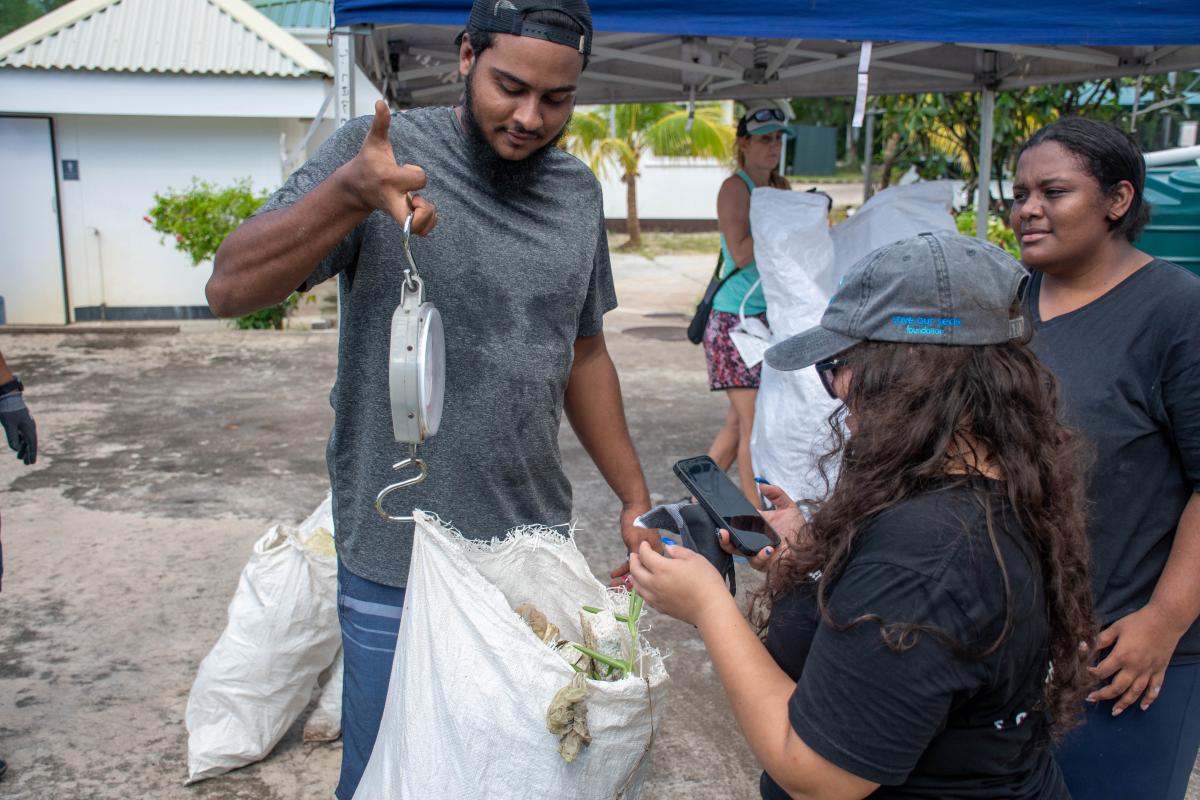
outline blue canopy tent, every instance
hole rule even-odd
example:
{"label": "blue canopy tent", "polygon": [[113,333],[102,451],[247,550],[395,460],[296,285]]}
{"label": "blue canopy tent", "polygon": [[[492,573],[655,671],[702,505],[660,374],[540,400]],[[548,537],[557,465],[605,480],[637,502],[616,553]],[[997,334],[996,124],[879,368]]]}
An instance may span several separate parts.
{"label": "blue canopy tent", "polygon": [[[925,0],[916,7],[890,0],[767,0],[733,10],[732,3],[715,0],[595,0],[591,5],[596,30],[682,36],[745,36],[749,37],[894,41],[980,42],[1002,44],[1156,45],[1180,43],[1181,35],[1200,42],[1200,4],[1178,0],[1097,0],[1093,2],[1019,0],[1002,4],[970,4],[957,0]],[[462,26],[472,4],[465,0],[333,0],[336,26],[405,24]]]}
{"label": "blue canopy tent", "polygon": [[[868,84],[870,94],[977,91],[981,94],[981,174],[990,174],[993,97],[998,89],[1200,68],[1200,3],[1195,0],[1013,0],[1005,4],[974,4],[956,0],[925,0],[919,7],[890,0],[770,0],[734,5],[725,0],[591,0],[595,31],[591,61],[581,80],[578,97],[580,104],[853,95],[863,90],[863,43],[871,41]],[[454,38],[468,19],[470,0],[333,0],[340,121],[353,115],[350,63],[357,62],[395,106],[454,103],[462,92]]]}

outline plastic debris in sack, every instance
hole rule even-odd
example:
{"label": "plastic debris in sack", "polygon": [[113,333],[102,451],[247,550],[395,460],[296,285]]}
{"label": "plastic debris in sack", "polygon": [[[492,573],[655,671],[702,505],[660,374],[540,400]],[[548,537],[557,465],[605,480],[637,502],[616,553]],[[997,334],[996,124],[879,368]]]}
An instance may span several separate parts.
{"label": "plastic debris in sack", "polygon": [[408,263],[402,272],[401,300],[392,317],[389,356],[389,389],[393,431],[396,442],[410,444],[410,456],[392,465],[394,471],[416,468],[416,474],[387,486],[378,493],[374,506],[377,512],[387,521],[411,521],[413,517],[389,514],[384,508],[384,501],[392,492],[424,482],[428,472],[427,464],[418,455],[418,445],[436,433],[440,425],[444,396],[445,347],[441,315],[435,306],[425,300],[424,282],[419,275],[410,250],[412,216],[411,212],[403,224],[404,254]]}
{"label": "plastic debris in sack", "polygon": [[[576,672],[570,683],[555,694],[547,711],[547,729],[560,737],[559,752],[565,762],[571,763],[592,740],[587,725],[587,695],[588,681],[614,681],[639,674],[638,624],[644,604],[643,598],[634,591],[628,595],[628,610],[623,614],[613,612],[613,620],[627,626],[629,634],[628,647],[611,646],[611,641],[603,645],[590,616],[604,615],[604,609],[582,605],[579,615],[583,644],[559,637],[561,630],[531,603],[523,603],[514,609],[541,640],[559,653]],[[623,658],[623,652],[627,652],[629,657]]]}

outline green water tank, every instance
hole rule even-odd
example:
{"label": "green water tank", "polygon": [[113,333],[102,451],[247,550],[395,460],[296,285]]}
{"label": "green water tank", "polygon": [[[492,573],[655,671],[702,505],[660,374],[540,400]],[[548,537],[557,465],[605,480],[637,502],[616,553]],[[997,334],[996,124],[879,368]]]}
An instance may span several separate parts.
{"label": "green water tank", "polygon": [[791,151],[787,166],[786,174],[806,176],[834,176],[837,171],[836,159],[838,128],[798,124],[789,126],[788,134]]}
{"label": "green water tank", "polygon": [[1200,168],[1154,168],[1147,170],[1145,196],[1151,206],[1151,220],[1136,245],[1142,250],[1152,255],[1172,261],[1200,275]]}

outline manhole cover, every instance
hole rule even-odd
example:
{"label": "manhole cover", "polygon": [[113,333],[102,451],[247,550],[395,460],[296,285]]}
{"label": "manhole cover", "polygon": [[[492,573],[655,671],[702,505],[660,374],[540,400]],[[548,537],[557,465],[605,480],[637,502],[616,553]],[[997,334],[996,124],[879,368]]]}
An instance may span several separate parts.
{"label": "manhole cover", "polygon": [[641,326],[625,329],[623,333],[640,338],[664,341],[687,341],[687,328],[678,326]]}

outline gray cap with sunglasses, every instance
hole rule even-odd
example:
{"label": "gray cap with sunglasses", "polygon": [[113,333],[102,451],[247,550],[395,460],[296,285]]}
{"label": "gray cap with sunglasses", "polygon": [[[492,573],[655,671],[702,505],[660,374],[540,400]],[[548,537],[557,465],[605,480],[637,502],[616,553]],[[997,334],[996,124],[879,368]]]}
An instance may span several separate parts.
{"label": "gray cap with sunglasses", "polygon": [[787,129],[785,112],[777,106],[772,104],[751,106],[739,120],[736,135],[739,137],[768,134],[777,131],[783,131]]}
{"label": "gray cap with sunglasses", "polygon": [[925,344],[980,346],[1001,343],[1024,336],[1025,322],[1018,305],[1029,274],[1012,256],[994,245],[955,233],[925,233],[878,248],[851,267],[825,310],[819,326],[800,333],[766,350],[766,363],[778,370],[796,370],[827,360],[865,340]]}

